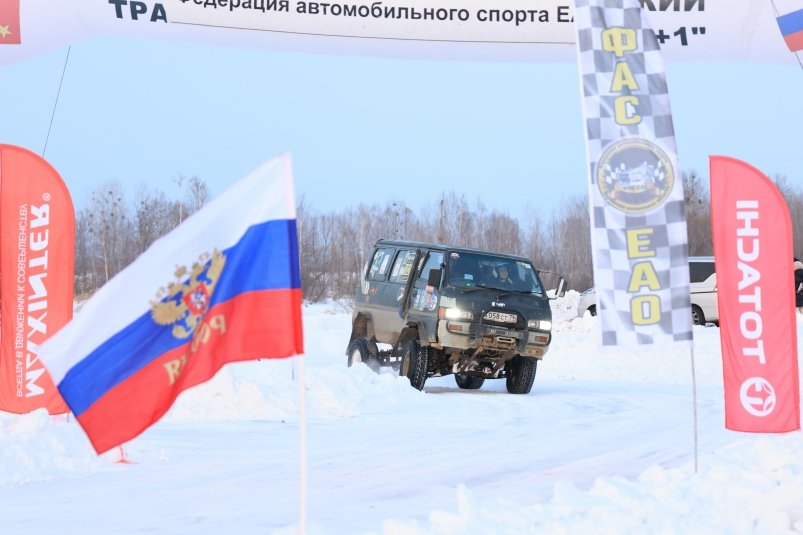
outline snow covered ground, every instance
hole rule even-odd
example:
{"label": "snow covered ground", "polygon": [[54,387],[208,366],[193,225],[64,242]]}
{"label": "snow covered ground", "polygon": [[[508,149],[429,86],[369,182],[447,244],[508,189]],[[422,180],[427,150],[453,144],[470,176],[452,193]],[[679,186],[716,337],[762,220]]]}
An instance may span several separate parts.
{"label": "snow covered ground", "polygon": [[[308,534],[770,534],[803,533],[803,434],[755,435],[725,431],[719,329],[695,326],[696,407],[693,401],[691,351],[662,349],[603,351],[597,346],[597,318],[574,318],[578,294],[570,291],[566,298],[553,302],[555,330],[553,346],[539,368],[532,393],[524,396],[506,394],[504,380],[487,381],[479,391],[459,391],[452,376],[430,379],[421,393],[387,369],[377,376],[363,365],[347,369],[344,351],[350,328],[350,314],[334,303],[304,307],[306,355],[302,359],[248,362],[227,366],[212,381],[184,393],[166,417],[123,448],[97,457],[79,426],[67,416],[49,417],[41,411],[22,416],[0,413],[0,533],[7,534],[292,534],[302,529]],[[304,420],[300,417],[300,376],[304,374]],[[803,316],[798,316],[798,341],[803,340]]]}

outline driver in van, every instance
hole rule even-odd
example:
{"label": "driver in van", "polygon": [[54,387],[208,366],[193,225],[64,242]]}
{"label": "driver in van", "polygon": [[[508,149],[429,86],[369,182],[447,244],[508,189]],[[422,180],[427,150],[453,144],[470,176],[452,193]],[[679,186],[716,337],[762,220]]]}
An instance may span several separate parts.
{"label": "driver in van", "polygon": [[508,264],[502,264],[497,267],[498,276],[497,283],[499,287],[507,289],[511,289],[515,286],[515,282],[511,279],[510,274],[510,269]]}

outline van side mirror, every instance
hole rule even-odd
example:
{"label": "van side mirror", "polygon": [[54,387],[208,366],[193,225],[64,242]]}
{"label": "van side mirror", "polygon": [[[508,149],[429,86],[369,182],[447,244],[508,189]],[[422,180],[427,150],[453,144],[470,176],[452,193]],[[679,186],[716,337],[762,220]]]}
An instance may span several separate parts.
{"label": "van side mirror", "polygon": [[560,277],[557,288],[556,293],[556,297],[561,298],[565,296],[565,289],[566,283],[564,278]]}
{"label": "van side mirror", "polygon": [[427,280],[427,286],[429,286],[438,289],[440,288],[440,283],[442,275],[442,269],[438,268],[430,269]]}

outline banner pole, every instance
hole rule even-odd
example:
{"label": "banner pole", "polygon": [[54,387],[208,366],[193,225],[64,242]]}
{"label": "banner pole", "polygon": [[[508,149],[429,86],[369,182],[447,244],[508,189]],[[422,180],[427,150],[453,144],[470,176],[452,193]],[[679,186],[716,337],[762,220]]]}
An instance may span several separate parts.
{"label": "banner pole", "polygon": [[304,535],[306,532],[306,492],[307,464],[306,423],[305,396],[305,380],[303,356],[299,355],[296,359],[298,366],[299,402],[299,427],[300,449],[299,514],[299,534]]}
{"label": "banner pole", "polygon": [[695,370],[694,346],[692,345],[690,349],[691,374],[692,380],[692,391],[693,413],[693,424],[694,428],[693,432],[694,440],[694,474],[698,474],[698,430],[697,407],[696,377]]}

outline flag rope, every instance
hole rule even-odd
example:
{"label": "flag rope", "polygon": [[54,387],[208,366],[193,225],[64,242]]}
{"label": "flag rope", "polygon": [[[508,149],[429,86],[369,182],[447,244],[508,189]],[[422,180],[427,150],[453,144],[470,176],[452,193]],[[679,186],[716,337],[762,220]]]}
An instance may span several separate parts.
{"label": "flag rope", "polygon": [[51,131],[57,107],[62,86],[69,58],[71,47],[68,47],[58,88],[52,112],[44,146],[42,153],[42,158],[45,158],[45,155]]}

